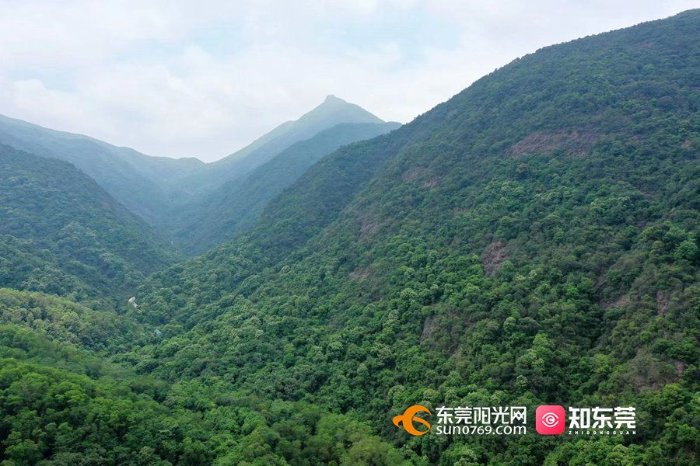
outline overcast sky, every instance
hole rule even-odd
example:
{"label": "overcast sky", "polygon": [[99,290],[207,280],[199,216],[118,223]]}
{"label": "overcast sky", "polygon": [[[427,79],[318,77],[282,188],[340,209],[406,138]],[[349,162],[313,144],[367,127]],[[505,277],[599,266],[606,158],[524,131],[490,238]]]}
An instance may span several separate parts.
{"label": "overcast sky", "polygon": [[360,105],[384,119],[406,122],[444,101],[486,73],[540,47],[664,17],[699,6],[700,1],[610,0],[477,0],[348,0],[108,1],[0,0],[0,113],[57,129],[86,134],[119,145],[129,146],[150,155],[196,156],[208,162],[225,156],[286,120],[295,119],[321,102],[326,95],[333,94]]}

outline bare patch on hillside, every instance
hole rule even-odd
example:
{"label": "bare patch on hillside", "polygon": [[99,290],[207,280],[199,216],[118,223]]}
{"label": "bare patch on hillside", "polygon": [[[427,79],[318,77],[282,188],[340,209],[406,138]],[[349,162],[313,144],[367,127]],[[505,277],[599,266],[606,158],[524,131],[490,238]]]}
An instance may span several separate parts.
{"label": "bare patch on hillside", "polygon": [[587,130],[562,130],[558,131],[539,131],[532,133],[511,147],[509,152],[511,156],[520,157],[533,154],[550,154],[561,149],[568,155],[580,156],[585,154],[590,151],[594,144],[598,141],[599,137],[595,132]]}
{"label": "bare patch on hillside", "polygon": [[507,257],[505,249],[506,246],[504,242],[496,241],[487,246],[481,256],[482,264],[486,275],[490,277],[494,275],[498,270],[503,262]]}
{"label": "bare patch on hillside", "polygon": [[359,281],[363,281],[367,279],[370,275],[371,271],[369,267],[360,267],[351,272],[349,275],[352,280]]}
{"label": "bare patch on hillside", "polygon": [[670,293],[664,291],[658,290],[656,295],[657,311],[659,315],[665,315],[669,309],[670,303]]}
{"label": "bare patch on hillside", "polygon": [[606,310],[613,308],[621,308],[627,305],[631,302],[629,295],[622,295],[613,301],[604,303],[601,304],[602,308]]}
{"label": "bare patch on hillside", "polygon": [[632,360],[629,361],[626,373],[625,378],[637,392],[647,389],[657,390],[667,384],[677,381],[681,370],[675,365],[661,361],[652,355],[648,349],[640,349]]}
{"label": "bare patch on hillside", "polygon": [[408,183],[411,182],[420,183],[420,186],[424,188],[431,189],[435,187],[439,184],[440,178],[432,173],[429,169],[422,167],[414,167],[404,172],[401,177],[403,181]]}
{"label": "bare patch on hillside", "polygon": [[426,317],[421,334],[420,339],[421,342],[425,341],[431,338],[437,327],[436,317],[433,315]]}
{"label": "bare patch on hillside", "polygon": [[402,180],[405,182],[410,182],[424,177],[429,174],[429,170],[425,168],[421,167],[415,167],[405,171],[402,175]]}
{"label": "bare patch on hillside", "polygon": [[433,176],[428,179],[422,184],[423,187],[431,189],[435,187],[439,184],[439,179],[437,176]]}
{"label": "bare patch on hillside", "polygon": [[378,231],[380,226],[380,222],[372,215],[365,213],[360,212],[358,215],[358,219],[360,223],[360,226],[358,238],[359,241],[363,241],[367,240],[373,236]]}

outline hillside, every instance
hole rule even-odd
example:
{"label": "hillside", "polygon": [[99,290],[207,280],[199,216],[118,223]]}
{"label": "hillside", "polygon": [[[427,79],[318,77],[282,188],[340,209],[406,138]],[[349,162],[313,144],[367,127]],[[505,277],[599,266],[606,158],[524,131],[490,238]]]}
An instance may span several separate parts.
{"label": "hillside", "polygon": [[200,203],[194,203],[185,209],[181,209],[178,216],[184,223],[174,237],[182,243],[187,251],[200,253],[231,239],[254,226],[257,220],[267,203],[302,176],[305,171],[322,158],[342,146],[361,140],[369,139],[398,128],[400,123],[344,123],[322,131],[310,138],[296,143],[281,152],[271,160],[259,166],[246,175],[228,182],[208,196]]}
{"label": "hillside", "polygon": [[188,176],[204,167],[204,163],[195,158],[181,159],[174,159],[163,157],[151,157],[128,148],[117,147],[86,136],[57,131],[0,115],[0,144],[8,146],[40,156],[63,160],[71,163],[92,178],[113,197],[128,208],[150,222],[154,222],[169,205],[171,201],[187,194],[179,193],[173,186],[180,178]]}
{"label": "hillside", "polygon": [[[109,360],[109,355],[157,337],[154,333],[113,312],[96,311],[64,299],[41,294],[0,289],[0,456],[5,464],[41,464],[45,459],[54,464],[145,464],[149,465],[235,463],[248,460],[261,464],[280,464],[272,451],[265,451],[264,434],[286,438],[277,444],[295,455],[297,462],[317,461],[353,464],[364,461],[370,456],[387,464],[399,464],[402,455],[386,443],[367,432],[367,426],[348,416],[328,413],[307,403],[277,402],[263,417],[259,413],[259,403],[254,399],[223,394],[193,403],[191,396],[201,388],[189,382],[173,384],[134,373],[132,369]],[[290,418],[294,423],[294,433],[289,430]],[[202,409],[207,409],[209,416],[202,418]]]}
{"label": "hillside", "polygon": [[39,157],[4,146],[0,146],[0,286],[45,292],[81,300],[100,300],[107,297],[111,300],[119,300],[123,306],[129,292],[143,280],[145,276],[173,262],[176,256],[144,222],[115,201],[91,179],[72,165],[62,161]]}
{"label": "hillside", "polygon": [[[320,161],[267,207],[254,231],[239,240],[157,275],[140,290],[141,320],[160,327],[166,340],[134,352],[128,360],[141,370],[175,383],[197,381],[193,404],[227,391],[260,400],[262,414],[279,402],[310,402],[327,410],[356,416],[418,464],[600,464],[614,455],[621,464],[697,464],[697,394],[699,271],[700,90],[700,10],[663,20],[542,49],[489,74],[447,102],[388,135],[346,147]],[[582,439],[517,437],[409,438],[390,424],[391,417],[413,403],[456,406],[566,404],[593,406],[636,405],[641,427],[635,436]],[[272,421],[261,433],[259,451],[281,463],[305,464],[277,444]]]}

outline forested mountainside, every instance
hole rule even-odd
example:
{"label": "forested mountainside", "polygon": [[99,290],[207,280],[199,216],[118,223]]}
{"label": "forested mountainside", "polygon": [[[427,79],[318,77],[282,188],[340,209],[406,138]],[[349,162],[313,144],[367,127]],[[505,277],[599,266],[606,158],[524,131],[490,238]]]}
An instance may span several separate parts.
{"label": "forested mountainside", "polygon": [[[389,134],[342,147],[321,159],[266,206],[252,230],[199,257],[174,265],[140,281],[134,304],[113,310],[97,299],[75,303],[81,294],[0,282],[23,291],[0,289],[0,456],[8,465],[45,464],[429,465],[519,464],[696,465],[700,460],[700,354],[700,248],[700,9],[677,16],[538,50],[482,78],[455,97]],[[27,242],[30,256],[17,264],[46,260],[76,280],[68,288],[110,293],[87,280],[109,273],[96,264],[93,275],[77,275],[62,255],[83,251],[146,269],[160,250],[148,242],[131,254],[130,229],[141,226],[91,181],[68,164],[1,149],[0,211],[14,251]],[[537,405],[635,406],[639,428],[631,435],[570,436],[426,435],[414,438],[392,424],[392,417],[412,406],[527,406],[530,414]],[[75,247],[52,233],[68,219],[85,218],[91,244]]]}
{"label": "forested mountainside", "polygon": [[140,153],[132,149],[114,146],[86,136],[52,130],[11,118],[0,116],[0,143],[35,155],[63,160],[71,163],[92,178],[106,191],[118,201],[147,221],[152,223],[159,219],[163,212],[177,195],[172,192],[178,180],[204,168],[205,164],[196,158],[174,159],[163,157],[151,157]]}
{"label": "forested mountainside", "polygon": [[[692,464],[697,462],[698,376],[698,247],[700,11],[693,11],[671,18],[543,49],[489,75],[450,100],[391,134],[344,148],[325,158],[268,207],[257,227],[246,237],[156,276],[139,291],[141,320],[158,326],[166,339],[128,357],[142,371],[175,382],[189,381],[196,386],[190,403],[203,404],[227,391],[261,400],[261,411],[277,400],[312,403],[333,412],[352,413],[419,462],[533,464],[601,463],[611,454],[630,464]],[[573,439],[408,437],[391,425],[390,418],[415,402],[427,405],[534,405],[547,403],[637,406],[641,426],[635,436]],[[277,433],[272,422],[260,427],[260,449],[280,461],[297,461],[273,441]]]}
{"label": "forested mountainside", "polygon": [[114,300],[125,301],[145,276],[173,262],[178,257],[144,222],[115,201],[90,178],[67,162],[35,156],[0,145],[0,286],[44,292],[80,300],[110,301],[115,306]]}
{"label": "forested mountainside", "polygon": [[233,238],[237,235],[248,230],[254,226],[265,206],[282,191],[303,175],[305,171],[320,159],[342,146],[357,141],[369,139],[398,128],[400,123],[344,123],[320,132],[311,138],[296,143],[284,150],[271,160],[255,169],[247,175],[228,182],[199,203],[192,203],[185,209],[180,209],[177,216],[172,217],[184,222],[175,235],[176,240],[188,251],[200,253]]}
{"label": "forested mountainside", "polygon": [[199,387],[187,381],[173,384],[134,372],[131,368],[109,361],[114,355],[158,339],[158,334],[122,315],[88,308],[65,299],[38,293],[0,289],[0,455],[3,465],[23,465],[44,464],[71,466],[78,464],[141,465],[247,464],[241,458],[254,457],[248,464],[281,464],[274,453],[265,451],[270,434],[279,439],[274,442],[303,464],[328,463],[355,465],[377,457],[384,464],[401,464],[404,455],[370,432],[371,427],[350,416],[330,412],[308,403],[275,402],[262,414],[259,400],[254,397],[236,397],[230,393],[221,393],[222,398],[208,400],[205,405],[191,404],[191,394]]}

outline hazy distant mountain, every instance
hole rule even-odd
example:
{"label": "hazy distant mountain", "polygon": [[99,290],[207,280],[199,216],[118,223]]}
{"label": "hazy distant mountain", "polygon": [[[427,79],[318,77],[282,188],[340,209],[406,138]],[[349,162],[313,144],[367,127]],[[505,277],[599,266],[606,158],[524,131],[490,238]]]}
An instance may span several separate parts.
{"label": "hazy distant mountain", "polygon": [[234,170],[238,176],[242,176],[253,168],[262,164],[296,142],[310,138],[321,131],[343,123],[384,123],[381,119],[357,105],[349,103],[333,95],[329,95],[322,103],[296,120],[282,124],[249,146],[231,155],[211,164],[213,168]]}
{"label": "hazy distant mountain", "polygon": [[295,143],[309,138],[324,130],[343,123],[384,123],[381,119],[360,107],[330,94],[322,103],[296,120],[287,122],[282,124],[244,148],[218,161],[208,164],[205,171],[196,173],[191,177],[180,182],[188,191],[197,192],[210,192],[224,183],[241,177],[273,158],[281,152]]}
{"label": "hazy distant mountain", "polygon": [[[323,103],[294,121],[286,122],[259,138],[248,146],[216,162],[206,164],[195,158],[175,159],[149,156],[128,148],[114,146],[86,136],[53,130],[19,120],[0,116],[0,143],[41,156],[64,160],[72,163],[92,178],[119,202],[167,235],[181,234],[181,228],[192,224],[191,216],[201,215],[201,205],[213,206],[223,197],[217,191],[225,184],[241,178],[272,159],[295,143],[311,138],[320,132],[340,124],[350,123],[363,124],[381,124],[383,121],[360,107],[333,96],[328,96]],[[329,145],[328,153],[343,143],[352,142],[347,133],[340,137],[338,146]]]}
{"label": "hazy distant mountain", "polygon": [[118,201],[151,223],[166,209],[173,195],[170,191],[174,181],[186,176],[190,176],[206,165],[196,158],[173,159],[165,157],[153,157],[142,154],[130,148],[117,147],[86,136],[53,130],[19,120],[0,116],[0,143],[40,156],[60,159],[70,162],[92,178]]}
{"label": "hazy distant mountain", "polygon": [[189,252],[201,252],[234,237],[235,235],[252,227],[269,201],[293,183],[310,167],[320,159],[342,146],[361,140],[370,139],[400,127],[400,123],[343,123],[322,131],[307,140],[297,142],[247,174],[227,182],[200,203],[194,204],[188,209],[178,215],[173,213],[174,218],[179,217],[182,222],[175,235],[178,241]]}

